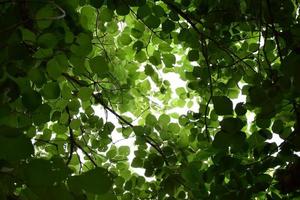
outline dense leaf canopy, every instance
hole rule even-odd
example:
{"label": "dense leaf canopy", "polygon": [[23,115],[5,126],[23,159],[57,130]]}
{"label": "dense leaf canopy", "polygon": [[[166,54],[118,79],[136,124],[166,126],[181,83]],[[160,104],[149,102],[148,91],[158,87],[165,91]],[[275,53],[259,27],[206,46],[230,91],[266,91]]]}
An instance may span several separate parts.
{"label": "dense leaf canopy", "polygon": [[[186,199],[300,199],[300,160],[297,154],[300,148],[300,33],[298,0],[53,0],[0,0],[0,194],[0,199],[45,200],[76,200]],[[184,80],[185,86],[175,88],[176,83]],[[172,80],[165,78],[170,74],[174,75]],[[117,135],[121,140],[115,141],[113,135]],[[179,113],[180,109],[186,110],[185,114]],[[244,95],[245,100],[238,98]]]}

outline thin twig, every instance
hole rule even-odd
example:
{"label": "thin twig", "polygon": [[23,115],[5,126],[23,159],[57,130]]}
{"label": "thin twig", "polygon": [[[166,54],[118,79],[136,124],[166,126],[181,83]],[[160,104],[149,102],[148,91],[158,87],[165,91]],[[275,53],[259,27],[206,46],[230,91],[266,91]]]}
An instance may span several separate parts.
{"label": "thin twig", "polygon": [[[48,20],[59,20],[65,18],[66,14],[65,10],[63,9],[58,5],[55,2],[51,1],[46,1],[28,0],[19,0],[17,1],[18,3],[23,2],[31,2],[44,3],[53,4],[62,14],[58,16],[48,17],[38,18],[28,19],[30,18],[21,21],[6,28],[2,30],[0,30],[0,33],[5,32],[11,29],[13,29],[21,25],[26,23],[31,20],[37,21]],[[17,3],[10,0],[11,1],[4,1],[0,2],[0,4],[11,3]]]}
{"label": "thin twig", "polygon": [[203,54],[207,67],[209,79],[209,87],[210,95],[206,105],[205,112],[205,126],[206,136],[209,142],[210,140],[210,135],[208,129],[207,119],[208,113],[208,108],[211,100],[213,96],[213,89],[211,73],[210,68],[210,64],[208,58],[208,54],[207,45],[205,40],[202,40],[202,50]]}
{"label": "thin twig", "polygon": [[268,9],[271,22],[271,27],[275,38],[275,42],[277,47],[277,51],[280,59],[280,62],[283,63],[283,58],[280,47],[278,36],[278,32],[277,32],[275,27],[274,22],[273,12],[272,12],[270,0],[266,0]]}
{"label": "thin twig", "polygon": [[272,65],[269,59],[268,60],[267,50],[266,52],[267,37],[268,31],[268,27],[266,26],[264,41],[264,45],[262,50],[263,50],[264,57],[267,64],[269,68],[269,71],[272,78],[273,76]]}
{"label": "thin twig", "polygon": [[107,51],[106,50],[102,41],[101,40],[101,39],[98,34],[99,18],[99,9],[95,10],[97,11],[96,20],[96,28],[95,26],[96,37],[100,44],[103,50],[106,57],[111,64],[112,62],[109,56],[108,55]]}
{"label": "thin twig", "polygon": [[240,58],[239,56],[229,49],[225,47],[212,37],[206,35],[198,29],[196,25],[192,20],[189,15],[184,12],[170,1],[171,0],[163,0],[163,2],[173,10],[176,12],[189,23],[192,27],[199,35],[201,39],[201,40],[206,39],[208,39],[217,45],[217,47],[224,51],[226,53],[233,59],[235,59],[232,57],[234,57],[251,69],[253,72],[257,73],[250,64],[249,64]]}
{"label": "thin twig", "polygon": [[66,111],[69,117],[68,118],[69,134],[70,147],[70,151],[69,156],[67,160],[66,165],[70,165],[69,164],[72,158],[73,154],[75,150],[75,141],[73,131],[71,127],[70,126],[71,121],[71,117],[68,106],[66,107]]}
{"label": "thin twig", "polygon": [[131,136],[127,138],[123,138],[118,140],[112,143],[115,144],[122,141],[132,138],[136,137],[135,136]]}
{"label": "thin twig", "polygon": [[[107,106],[105,102],[95,94],[94,93],[92,94],[95,99],[96,100],[103,106],[105,110],[107,110],[114,115],[121,121],[132,128],[134,127],[131,123],[121,116],[116,112],[114,110]],[[158,153],[162,156],[167,166],[168,165],[169,165],[167,160],[166,157],[163,152],[159,146],[150,136],[144,135],[146,142],[155,149],[156,149]],[[81,82],[76,78],[66,73],[63,73],[64,76],[69,80],[74,82],[80,86],[87,86]]]}
{"label": "thin twig", "polygon": [[86,151],[77,143],[75,143],[76,147],[77,147],[83,152],[85,156],[87,156],[88,159],[92,162],[95,167],[98,167],[97,163],[95,162],[93,158],[89,155],[87,151]]}
{"label": "thin twig", "polygon": [[76,154],[79,161],[79,173],[81,173],[82,169],[82,164],[79,154],[78,153]]}
{"label": "thin twig", "polygon": [[55,143],[51,142],[47,140],[37,138],[33,139],[38,142],[40,142],[47,143],[47,144],[55,146],[57,153],[59,150],[58,149],[58,145]]}

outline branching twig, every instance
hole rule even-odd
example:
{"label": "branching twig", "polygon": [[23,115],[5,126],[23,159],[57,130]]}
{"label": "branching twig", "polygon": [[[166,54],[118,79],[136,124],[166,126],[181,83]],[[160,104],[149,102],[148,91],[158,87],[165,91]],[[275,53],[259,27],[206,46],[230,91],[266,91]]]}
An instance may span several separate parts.
{"label": "branching twig", "polygon": [[[105,110],[107,110],[114,115],[121,121],[127,125],[132,128],[134,127],[131,123],[124,118],[112,109],[106,105],[106,104],[98,95],[93,93],[92,96],[93,94],[94,99],[98,102],[103,106]],[[169,165],[167,160],[166,157],[161,149],[157,143],[149,136],[146,135],[144,136],[147,143],[155,149],[156,149],[158,153],[162,156],[167,166],[168,165]],[[66,73],[63,73],[63,75],[69,80],[73,82],[74,82],[80,86],[86,86],[86,85],[79,81],[77,78],[70,75]],[[75,145],[77,146],[76,142]]]}
{"label": "branching twig", "polygon": [[97,163],[95,162],[93,158],[89,155],[87,151],[82,148],[81,145],[80,145],[77,143],[75,143],[76,147],[77,147],[83,152],[85,156],[87,156],[88,159],[92,162],[95,167],[98,167]]}
{"label": "branching twig", "polygon": [[[99,99],[99,97],[95,94],[93,94],[94,98],[98,100],[103,107],[118,118],[121,121],[127,125],[132,128],[134,128],[134,126],[128,121],[117,113],[112,109],[105,104],[102,100],[103,99]],[[145,139],[147,143],[155,149],[156,149],[158,153],[162,156],[166,164],[167,165],[168,165],[168,161],[167,161],[166,157],[160,147],[156,143],[150,136],[145,135]]]}

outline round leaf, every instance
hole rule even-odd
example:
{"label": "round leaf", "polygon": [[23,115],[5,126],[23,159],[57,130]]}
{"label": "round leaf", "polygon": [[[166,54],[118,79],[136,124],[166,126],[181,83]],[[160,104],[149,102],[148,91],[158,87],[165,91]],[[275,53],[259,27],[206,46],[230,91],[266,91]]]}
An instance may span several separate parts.
{"label": "round leaf", "polygon": [[60,88],[57,82],[50,82],[45,85],[44,84],[43,91],[43,95],[45,99],[57,99],[60,95]]}
{"label": "round leaf", "polygon": [[216,114],[221,115],[231,115],[233,111],[233,105],[231,100],[225,96],[214,96],[213,95],[212,100]]}
{"label": "round leaf", "polygon": [[102,56],[97,56],[93,58],[90,61],[90,66],[93,72],[94,72],[101,77],[104,77],[107,73],[109,71],[109,67],[107,63],[105,58]]}
{"label": "round leaf", "polygon": [[39,107],[42,103],[42,99],[39,93],[33,90],[30,90],[26,92],[22,95],[22,103],[28,110],[33,111]]}

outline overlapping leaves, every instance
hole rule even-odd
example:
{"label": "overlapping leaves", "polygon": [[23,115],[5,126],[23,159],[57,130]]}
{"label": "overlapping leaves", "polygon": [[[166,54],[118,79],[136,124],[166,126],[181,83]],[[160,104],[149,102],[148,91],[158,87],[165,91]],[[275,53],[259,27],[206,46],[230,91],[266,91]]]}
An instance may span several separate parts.
{"label": "overlapping leaves", "polygon": [[[20,198],[25,199],[252,199],[292,199],[297,197],[300,183],[288,174],[298,175],[297,170],[299,159],[295,152],[299,150],[300,115],[298,63],[299,59],[299,49],[298,2],[293,0],[233,1],[202,1],[190,0],[172,1],[168,0],[154,1],[119,0],[59,1],[51,2],[26,1],[0,3],[0,66],[0,151],[1,166],[0,197],[4,199]],[[119,146],[112,139],[117,130],[123,136],[123,140],[134,138],[136,147]],[[174,73],[187,83],[187,87],[174,90],[173,85],[177,80],[166,80],[165,74]],[[172,108],[192,108],[195,102],[200,106],[182,115],[172,112]],[[132,172],[132,168],[144,168],[146,177],[155,178],[151,182],[143,176]],[[276,135],[284,140],[280,145],[270,141]],[[241,93],[247,97],[245,102],[234,103]],[[103,116],[96,116],[99,109],[94,106],[101,106],[106,112]],[[117,119],[118,123],[109,122],[108,112]],[[253,121],[249,122],[250,115],[254,115]],[[133,161],[127,158],[134,154]]]}

